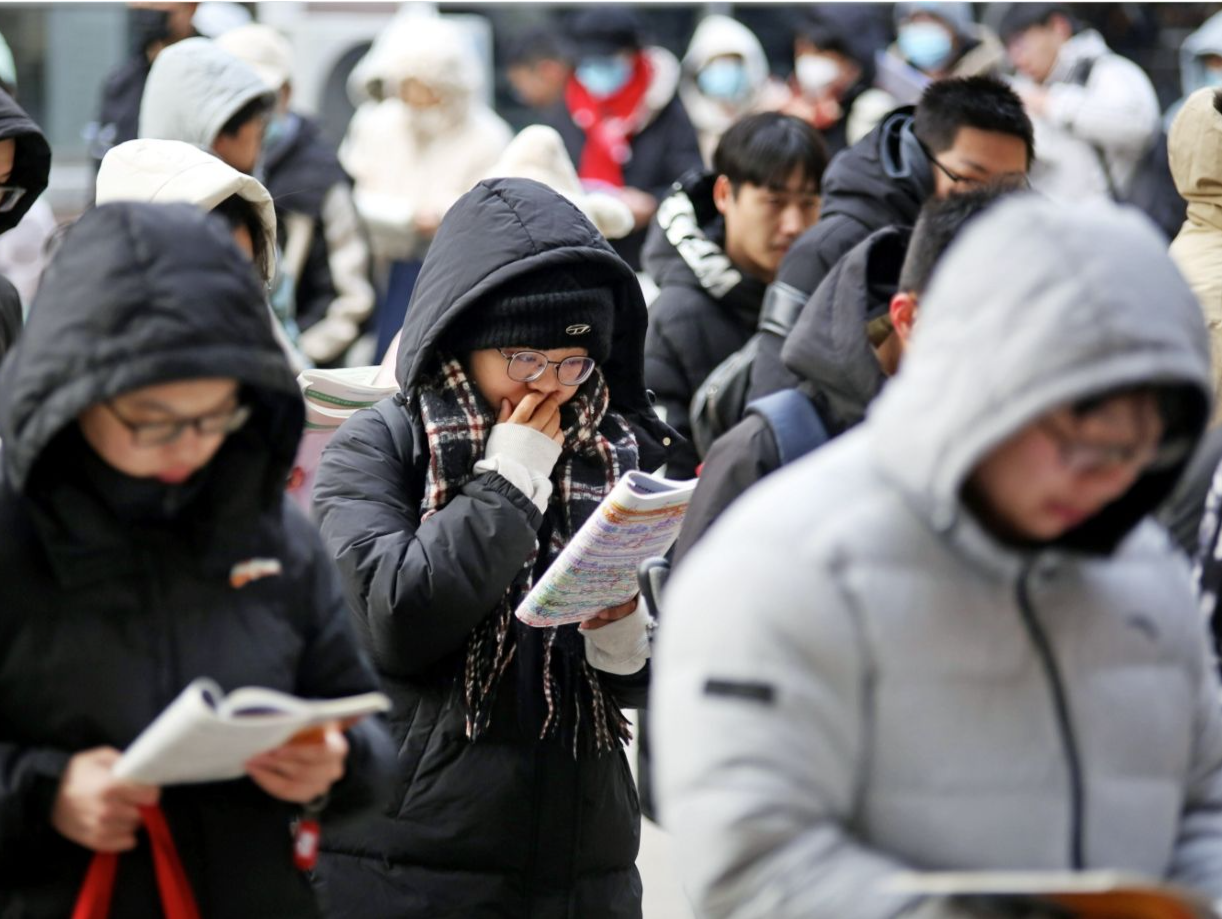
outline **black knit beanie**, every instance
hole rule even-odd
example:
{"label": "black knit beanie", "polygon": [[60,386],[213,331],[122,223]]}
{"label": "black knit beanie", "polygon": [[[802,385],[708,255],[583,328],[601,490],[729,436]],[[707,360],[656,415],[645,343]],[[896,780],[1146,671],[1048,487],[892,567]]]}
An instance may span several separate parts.
{"label": "black knit beanie", "polygon": [[467,311],[447,333],[446,344],[457,355],[485,348],[519,347],[543,350],[582,347],[601,365],[610,355],[615,310],[613,294],[609,286],[581,280],[564,268],[540,270],[514,280],[491,292]]}

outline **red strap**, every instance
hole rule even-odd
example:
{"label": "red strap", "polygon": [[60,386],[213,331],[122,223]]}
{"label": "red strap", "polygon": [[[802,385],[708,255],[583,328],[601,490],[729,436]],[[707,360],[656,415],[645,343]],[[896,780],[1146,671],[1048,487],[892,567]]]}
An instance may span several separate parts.
{"label": "red strap", "polygon": [[[159,806],[140,807],[142,819],[149,834],[156,877],[165,919],[200,919],[200,913],[162,811]],[[72,914],[72,919],[105,919],[109,914],[117,869],[118,855],[114,853],[96,853],[91,862]]]}

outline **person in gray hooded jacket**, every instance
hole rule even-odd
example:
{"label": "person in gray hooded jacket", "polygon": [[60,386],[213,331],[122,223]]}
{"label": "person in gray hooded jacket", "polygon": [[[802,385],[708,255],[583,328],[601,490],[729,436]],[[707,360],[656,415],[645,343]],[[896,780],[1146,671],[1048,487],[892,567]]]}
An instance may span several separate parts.
{"label": "person in gray hooded jacket", "polygon": [[940,916],[945,905],[888,892],[887,878],[903,870],[1127,870],[1222,894],[1222,723],[1218,681],[1183,563],[1160,527],[1145,518],[1175,482],[1209,415],[1209,364],[1201,312],[1149,222],[1104,203],[1071,211],[1022,195],[977,218],[944,257],[922,302],[921,324],[896,375],[858,428],[757,486],[719,521],[672,577],[656,659],[652,717],[663,822],[673,833],[685,885],[701,916],[887,919],[911,911]]}

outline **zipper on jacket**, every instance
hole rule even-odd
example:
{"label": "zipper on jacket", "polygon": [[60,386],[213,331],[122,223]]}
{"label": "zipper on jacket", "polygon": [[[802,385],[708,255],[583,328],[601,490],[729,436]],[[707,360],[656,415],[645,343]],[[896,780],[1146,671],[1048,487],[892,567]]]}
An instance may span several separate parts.
{"label": "zipper on jacket", "polygon": [[1017,597],[1020,613],[1045,671],[1053,697],[1058,725],[1069,773],[1071,817],[1070,848],[1071,869],[1078,871],[1085,869],[1084,844],[1084,787],[1080,759],[1064,686],[1054,653],[1045,632],[1037,619],[1030,599],[1029,584],[1032,567],[1029,563],[1020,574],[1017,586]]}

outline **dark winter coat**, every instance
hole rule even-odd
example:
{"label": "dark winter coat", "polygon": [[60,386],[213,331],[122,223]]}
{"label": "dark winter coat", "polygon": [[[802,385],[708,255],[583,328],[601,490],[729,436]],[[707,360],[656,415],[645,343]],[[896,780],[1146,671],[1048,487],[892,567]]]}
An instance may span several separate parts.
{"label": "dark winter coat", "polygon": [[13,347],[23,326],[23,310],[19,293],[10,281],[0,276],[0,360]]}
{"label": "dark winter coat", "polygon": [[[693,395],[714,368],[746,343],[756,329],[765,283],[742,272],[731,263],[724,250],[725,223],[713,203],[712,190],[716,174],[702,172],[687,175],[661,204],[643,250],[644,268],[661,290],[650,307],[645,350],[645,381],[655,394],[669,424],[686,438],[691,436],[689,408]],[[682,479],[694,477],[699,458],[690,442],[674,452],[666,470],[668,477]]]}
{"label": "dark winter coat", "polygon": [[151,65],[144,51],[139,51],[108,74],[103,85],[95,136],[91,145],[90,154],[96,171],[106,152],[112,147],[137,137],[140,106]]}
{"label": "dark winter coat", "polygon": [[17,225],[48,185],[51,162],[51,149],[41,130],[9,95],[0,90],[0,140],[15,139],[14,167],[9,178],[4,184],[24,188],[25,192],[12,209],[0,214],[0,233],[6,232]]}
{"label": "dark winter coat", "polygon": [[[537,643],[520,643],[500,686],[488,732],[473,743],[466,738],[462,678],[467,637],[494,609],[532,551],[543,517],[525,495],[496,473],[478,475],[447,505],[422,524],[419,515],[430,452],[421,423],[408,397],[435,365],[438,343],[483,296],[525,272],[568,265],[590,281],[605,280],[616,296],[613,354],[602,366],[614,408],[633,424],[641,447],[641,468],[653,469],[665,461],[663,446],[672,433],[652,414],[644,388],[641,356],[646,322],[645,308],[635,276],[575,207],[538,183],[516,178],[483,181],[454,205],[442,223],[414,291],[398,355],[397,375],[402,390],[392,406],[392,424],[376,409],[359,412],[338,431],[323,456],[314,493],[324,539],[340,565],[345,591],[394,707],[390,720],[399,755],[398,785],[377,818],[330,827],[324,837],[322,891],[334,916],[368,918],[578,917],[596,919],[640,916],[641,887],[636,862],[640,810],[624,753],[597,755],[538,737],[538,725],[520,722],[521,708],[541,702]],[[598,675],[622,707],[643,704],[649,669],[630,676]]]}
{"label": "dark winter coat", "polygon": [[[823,201],[819,221],[797,240],[783,259],[776,280],[809,294],[816,289],[839,259],[871,233],[886,226],[913,226],[925,200],[934,192],[932,166],[912,131],[913,109],[905,106],[888,116],[873,132],[833,159],[823,179]],[[797,377],[785,368],[780,357],[783,339],[774,333],[763,333],[759,353],[752,367],[751,400],[797,384]]]}
{"label": "dark winter coat", "polygon": [[[862,421],[868,406],[887,380],[866,334],[867,319],[881,314],[896,291],[911,230],[901,227],[887,227],[870,235],[839,260],[811,298],[784,345],[781,357],[787,370],[797,378],[799,388],[810,398],[831,438]],[[675,549],[674,562],[678,563],[731,503],[756,482],[778,469],[781,464],[776,438],[765,418],[751,413],[715,442],[706,458]]]}
{"label": "dark winter coat", "polygon": [[[688,171],[702,167],[702,161],[696,132],[677,95],[671,95],[645,127],[630,139],[630,157],[622,167],[624,184],[650,193],[660,201],[667,195],[672,184]],[[563,100],[542,114],[541,121],[559,131],[574,164],[580,165],[586,134],[573,120]],[[611,242],[614,249],[635,270],[641,270],[642,249],[648,230],[643,229]],[[664,79],[667,75],[661,74],[656,79]]]}
{"label": "dark winter coat", "polygon": [[[91,211],[69,232],[40,289],[23,338],[0,370],[2,461],[0,480],[0,600],[0,916],[67,917],[92,854],[55,832],[48,817],[59,780],[72,754],[103,745],[124,749],[194,678],[209,676],[225,690],[256,684],[313,698],[368,691],[376,685],[351,636],[337,578],[316,534],[282,492],[303,424],[303,409],[290,371],[271,331],[258,280],[222,225],[188,205],[112,204]],[[203,915],[209,919],[317,916],[309,882],[293,865],[289,824],[300,811],[245,780],[165,788],[161,801]],[[90,405],[142,386],[202,376],[237,378],[254,415],[187,484],[175,487],[122,475],[101,460],[81,435],[74,418]],[[331,809],[359,809],[379,794],[391,753],[381,728],[369,722],[351,730],[346,777],[333,788]],[[121,857],[113,911],[114,918],[161,915],[149,849],[142,835],[139,848]],[[283,572],[242,587],[230,586],[230,569],[250,558],[279,559]]]}

